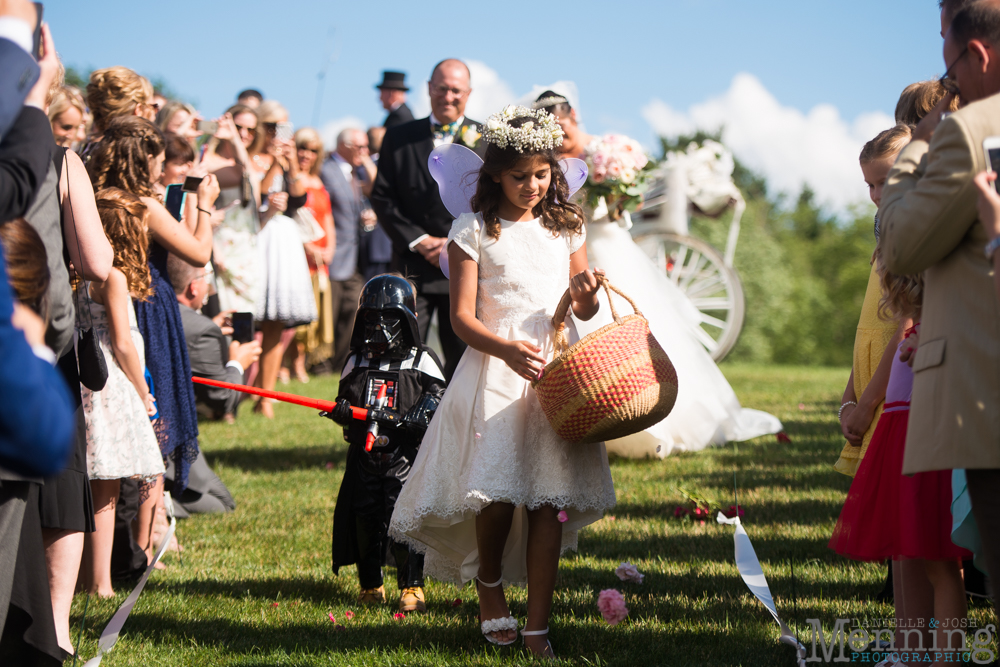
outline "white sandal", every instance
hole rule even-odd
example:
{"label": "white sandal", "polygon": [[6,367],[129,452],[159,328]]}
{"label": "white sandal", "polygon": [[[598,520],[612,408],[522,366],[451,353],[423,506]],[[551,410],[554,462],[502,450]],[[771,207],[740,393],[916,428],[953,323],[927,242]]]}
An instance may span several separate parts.
{"label": "white sandal", "polygon": [[[550,632],[547,626],[544,630],[533,631],[523,630],[519,631],[522,637],[522,643],[525,636],[537,636],[546,635]],[[554,650],[548,638],[547,641],[548,656],[544,652],[538,655],[540,657],[555,660]]]}
{"label": "white sandal", "polygon": [[[516,618],[511,615],[499,618],[483,620],[481,623],[481,630],[483,635],[491,644],[502,646],[509,646],[515,642],[516,638],[506,642],[500,641],[491,635],[491,633],[509,630],[517,631],[518,625]],[[494,583],[488,583],[481,581],[478,577],[476,578],[477,586],[481,585],[488,588],[495,588],[502,584],[502,578]]]}

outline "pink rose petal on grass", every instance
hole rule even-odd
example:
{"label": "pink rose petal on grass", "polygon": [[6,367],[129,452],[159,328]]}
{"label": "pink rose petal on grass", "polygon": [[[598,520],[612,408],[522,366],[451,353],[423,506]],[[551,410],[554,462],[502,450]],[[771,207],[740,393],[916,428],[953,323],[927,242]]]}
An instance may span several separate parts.
{"label": "pink rose petal on grass", "polygon": [[393,617],[396,620],[401,620],[405,619],[406,615],[403,613],[396,612]]}
{"label": "pink rose petal on grass", "polygon": [[612,589],[606,589],[599,592],[598,607],[605,621],[611,625],[616,625],[626,618],[629,613],[622,595],[619,591]]}
{"label": "pink rose petal on grass", "polygon": [[328,613],[329,620],[333,623],[336,623],[336,621],[334,616],[331,611],[330,613]]}
{"label": "pink rose petal on grass", "polygon": [[350,610],[348,610],[344,613],[345,617],[348,621],[353,619],[355,616],[354,612]]}
{"label": "pink rose petal on grass", "polygon": [[273,604],[272,602],[272,607],[278,607],[279,605],[279,603],[278,602],[274,602]]}
{"label": "pink rose petal on grass", "polygon": [[335,627],[335,631],[339,632],[346,631],[346,627],[344,625],[338,624]]}
{"label": "pink rose petal on grass", "polygon": [[459,607],[462,603],[462,599],[460,598],[456,598],[452,603],[453,608],[454,607]]}
{"label": "pink rose petal on grass", "polygon": [[561,510],[557,515],[557,518],[560,523],[564,523],[568,521],[568,516],[565,510]]}
{"label": "pink rose petal on grass", "polygon": [[635,565],[623,561],[617,569],[616,567],[615,574],[623,581],[627,581],[640,584],[643,583],[644,575],[638,571]]}

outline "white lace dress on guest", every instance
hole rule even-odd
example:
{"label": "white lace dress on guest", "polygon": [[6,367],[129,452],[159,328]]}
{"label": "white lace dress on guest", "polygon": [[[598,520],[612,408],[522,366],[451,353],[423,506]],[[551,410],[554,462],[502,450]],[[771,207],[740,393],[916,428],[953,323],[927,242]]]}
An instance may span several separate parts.
{"label": "white lace dress on guest", "polygon": [[[616,500],[604,444],[574,445],[562,440],[550,426],[539,405],[533,388],[501,360],[470,348],[466,350],[424,438],[412,470],[398,498],[390,525],[390,535],[427,553],[425,572],[439,579],[465,583],[476,576],[478,568],[475,515],[494,500],[515,504],[517,508],[503,556],[503,580],[509,583],[526,583],[527,510],[550,504],[567,512],[568,520],[563,524],[562,549],[576,548],[578,530],[599,519]],[[449,238],[479,264],[477,318],[495,335],[510,340],[526,340],[541,348],[548,359],[553,353],[551,315],[568,285],[571,254],[585,243],[583,235],[554,235],[537,221],[512,223],[504,220],[498,241],[487,236],[480,218],[466,213],[454,222]]]}
{"label": "white lace dress on guest", "polygon": [[[107,312],[104,306],[91,299],[89,303],[90,318],[82,313],[86,300],[80,298],[76,318],[77,329],[89,328],[92,320],[95,336],[104,355],[108,371],[106,386],[100,391],[94,392],[81,385],[82,407],[86,423],[87,449],[87,466],[89,478],[105,480],[128,478],[151,480],[165,471],[157,439],[141,398],[115,358],[111,344]],[[128,308],[131,336],[141,362],[145,359],[143,338],[138,328],[134,307],[130,298]],[[85,283],[80,289],[89,289],[89,283]]]}
{"label": "white lace dress on guest", "polygon": [[[255,312],[259,293],[260,257],[257,246],[258,223],[252,203],[243,202],[229,208],[222,223],[213,233],[213,260],[215,267],[215,284],[221,309],[242,312]],[[220,209],[239,198],[242,187],[222,189],[215,206]]]}

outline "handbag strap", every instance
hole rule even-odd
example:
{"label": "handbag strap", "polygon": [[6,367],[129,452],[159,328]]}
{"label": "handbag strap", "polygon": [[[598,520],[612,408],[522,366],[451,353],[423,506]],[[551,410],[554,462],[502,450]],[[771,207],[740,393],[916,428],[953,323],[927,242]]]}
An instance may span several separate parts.
{"label": "handbag strap", "polygon": [[[89,295],[89,283],[85,280],[83,271],[86,269],[83,267],[84,257],[79,237],[79,231],[76,219],[76,214],[73,210],[71,192],[71,185],[69,175],[70,169],[69,162],[65,161],[66,175],[66,184],[67,198],[70,210],[73,211],[71,216],[73,221],[74,233],[78,250],[78,255],[81,265],[79,275],[81,279],[82,290],[73,290],[76,291],[83,291],[85,295],[87,316],[89,323],[89,329],[93,329],[93,324],[92,313],[90,307],[91,301]],[[78,295],[74,296],[75,304],[79,310]]]}
{"label": "handbag strap", "polygon": [[[555,330],[555,346],[557,354],[566,350],[569,346],[565,328],[565,320],[572,302],[570,290],[567,289],[560,300],[552,319],[552,323]],[[595,276],[599,284],[607,294],[613,320],[618,323],[621,319],[615,307],[612,292],[622,297],[629,303],[636,315],[643,316],[634,300],[610,283],[603,271],[595,271]]]}

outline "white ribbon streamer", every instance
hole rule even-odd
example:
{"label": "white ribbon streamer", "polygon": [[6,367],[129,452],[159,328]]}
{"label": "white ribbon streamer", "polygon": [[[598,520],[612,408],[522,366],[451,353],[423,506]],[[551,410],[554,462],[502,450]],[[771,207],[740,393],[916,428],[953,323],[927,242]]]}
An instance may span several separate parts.
{"label": "white ribbon streamer", "polygon": [[[97,655],[85,663],[83,667],[98,667],[104,655],[110,651],[116,643],[123,627],[156,564],[161,558],[175,533],[176,523],[176,518],[171,516],[170,524],[153,559],[130,594],[105,627],[100,636]],[[169,511],[172,516],[172,508],[167,492],[164,496],[168,505]]]}
{"label": "white ribbon streamer", "polygon": [[781,619],[778,613],[760,564],[749,538],[738,516],[728,518],[720,511],[717,516],[717,522],[723,524],[734,525],[735,559],[738,570],[745,583],[753,594],[768,610],[778,624],[781,632],[779,641],[796,648],[796,667],[806,667],[805,657],[806,649]]}

